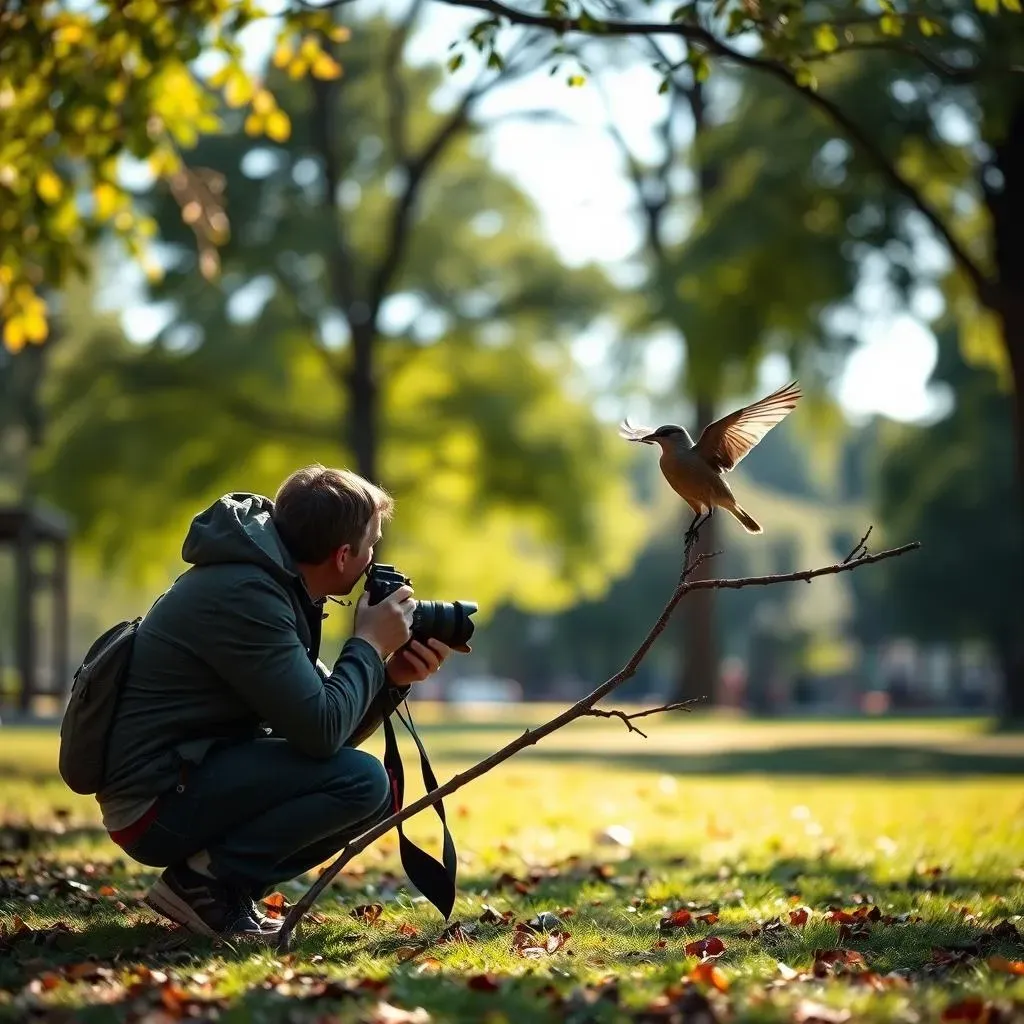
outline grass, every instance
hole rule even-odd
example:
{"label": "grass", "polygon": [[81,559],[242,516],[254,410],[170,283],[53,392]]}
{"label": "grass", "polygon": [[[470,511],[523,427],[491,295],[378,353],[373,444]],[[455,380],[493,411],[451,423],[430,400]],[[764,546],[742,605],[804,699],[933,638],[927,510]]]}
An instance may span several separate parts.
{"label": "grass", "polygon": [[[994,1022],[997,1010],[1024,1012],[1024,978],[1007,972],[1024,950],[1024,736],[989,734],[983,721],[817,722],[765,724],[667,716],[651,721],[646,742],[612,721],[586,720],[557,734],[450,797],[445,804],[462,860],[459,898],[452,918],[466,926],[467,937],[440,942],[446,923],[404,885],[393,832],[364,854],[322,898],[293,955],[281,958],[270,948],[183,938],[137,903],[155,872],[126,861],[100,830],[94,802],[66,791],[55,771],[57,737],[50,731],[0,729],[0,922],[0,1019],[138,1020],[153,1024],[182,1017],[228,1021],[476,1021],[863,1020],[925,1021],[955,1014]],[[453,719],[450,710],[426,707],[416,713],[438,777],[447,777],[551,714],[527,707],[486,717]],[[545,911],[558,913],[569,938],[557,951],[521,956],[514,949],[515,926]],[[726,947],[689,985],[699,960],[685,945],[713,935]],[[437,851],[438,819],[427,813],[408,823],[411,838]],[[685,907],[693,917],[685,927],[660,932],[661,917]],[[380,903],[384,911],[373,923],[351,916],[355,906]],[[480,923],[484,905],[511,914],[508,923]],[[630,831],[628,846],[608,844],[611,825]],[[280,887],[290,903],[304,890],[302,880]],[[830,911],[867,915],[867,922],[844,922]],[[411,800],[415,759],[406,748]]]}

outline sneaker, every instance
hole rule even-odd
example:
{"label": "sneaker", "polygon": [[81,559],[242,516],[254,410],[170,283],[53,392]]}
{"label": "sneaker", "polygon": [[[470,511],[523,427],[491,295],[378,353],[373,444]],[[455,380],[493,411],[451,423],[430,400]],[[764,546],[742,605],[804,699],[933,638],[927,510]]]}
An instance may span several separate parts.
{"label": "sneaker", "polygon": [[247,893],[244,897],[249,915],[260,925],[261,931],[273,933],[279,931],[283,923],[283,916],[274,918],[265,914],[260,907],[260,902]]}
{"label": "sneaker", "polygon": [[267,934],[251,913],[252,902],[235,888],[219,880],[202,875],[183,864],[167,867],[143,899],[146,905],[168,919],[195,932],[212,938],[246,935],[261,935]]}

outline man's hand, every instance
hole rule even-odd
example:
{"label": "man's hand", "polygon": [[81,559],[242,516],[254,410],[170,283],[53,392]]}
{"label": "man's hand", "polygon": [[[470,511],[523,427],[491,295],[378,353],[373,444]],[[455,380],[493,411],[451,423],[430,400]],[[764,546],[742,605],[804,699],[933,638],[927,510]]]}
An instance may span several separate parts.
{"label": "man's hand", "polygon": [[406,647],[394,654],[387,664],[387,676],[390,682],[397,686],[404,686],[423,681],[436,671],[452,651],[449,647],[437,639],[429,639],[427,646],[414,639]]}
{"label": "man's hand", "polygon": [[415,609],[415,602],[412,598],[413,590],[408,586],[403,586],[376,605],[369,605],[368,596],[364,593],[357,604],[355,615],[353,636],[359,637],[371,644],[383,660],[402,646],[410,637],[411,626]]}

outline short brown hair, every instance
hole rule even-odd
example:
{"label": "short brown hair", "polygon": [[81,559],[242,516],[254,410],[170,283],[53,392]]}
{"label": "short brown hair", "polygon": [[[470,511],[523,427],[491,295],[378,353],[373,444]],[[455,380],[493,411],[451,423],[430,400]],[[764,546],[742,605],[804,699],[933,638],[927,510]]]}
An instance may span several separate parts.
{"label": "short brown hair", "polygon": [[275,506],[272,518],[278,533],[293,558],[300,563],[320,564],[342,545],[350,544],[357,550],[361,547],[369,524],[376,511],[384,518],[390,518],[393,508],[393,500],[387,492],[351,471],[314,464],[295,471],[282,482],[275,496]]}

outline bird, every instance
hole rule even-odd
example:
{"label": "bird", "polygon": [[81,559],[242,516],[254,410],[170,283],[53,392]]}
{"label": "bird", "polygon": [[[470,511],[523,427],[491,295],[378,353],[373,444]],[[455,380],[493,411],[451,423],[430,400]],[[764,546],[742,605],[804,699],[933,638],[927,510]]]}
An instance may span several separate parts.
{"label": "bird", "polygon": [[620,426],[618,433],[629,441],[660,446],[662,451],[659,463],[663,475],[673,490],[683,498],[696,515],[687,532],[688,541],[718,506],[734,516],[749,534],[761,534],[764,528],[738,503],[724,475],[735,467],[771,429],[793,411],[802,395],[798,382],[793,381],[768,395],[709,424],[695,443],[683,427],[668,423],[653,429],[631,425],[627,417]]}

